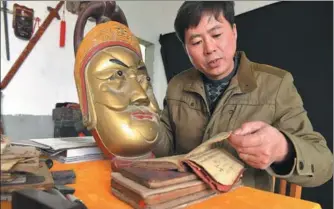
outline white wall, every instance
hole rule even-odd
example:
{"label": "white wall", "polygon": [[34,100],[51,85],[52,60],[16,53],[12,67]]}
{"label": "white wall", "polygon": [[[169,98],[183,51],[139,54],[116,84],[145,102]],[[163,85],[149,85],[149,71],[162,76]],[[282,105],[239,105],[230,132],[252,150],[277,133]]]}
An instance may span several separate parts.
{"label": "white wall", "polygon": [[[73,42],[72,38],[76,19],[75,16],[69,13],[65,13],[67,28],[65,48],[59,48],[60,20],[54,19],[51,23],[33,49],[12,80],[3,91],[1,112],[3,115],[10,114],[50,115],[54,107],[57,102],[71,101],[78,102],[76,92],[73,74],[74,59]],[[1,23],[1,25],[1,81],[29,42],[19,39],[14,35],[14,31],[12,27],[12,15],[8,13],[8,19],[10,46],[10,61],[6,60],[5,46],[4,27]],[[16,3],[35,9],[35,17],[40,17],[42,23],[48,15],[47,6],[55,7],[58,2],[56,1],[41,2],[37,1],[16,1]],[[8,1],[8,8],[12,10],[14,2]],[[1,22],[3,24],[3,15],[1,11]]]}
{"label": "white wall", "polygon": [[[33,115],[51,115],[52,110],[57,102],[78,102],[73,75],[74,56],[73,47],[73,34],[75,23],[77,16],[66,11],[66,43],[65,48],[59,48],[59,40],[60,22],[54,19],[10,83],[3,91],[3,96],[1,99],[1,114],[6,115],[26,114]],[[160,53],[159,35],[171,32],[173,32],[173,22],[179,7],[184,1],[118,1],[117,3],[122,9],[126,15],[131,30],[139,37],[154,44],[155,45],[153,79],[153,88],[159,104],[162,108],[162,103],[167,86],[166,78]],[[1,24],[1,81],[28,43],[15,37],[13,29],[11,28],[12,20],[12,15],[8,13],[11,61],[6,60],[4,31],[3,24]],[[56,7],[57,1],[21,1],[16,3],[18,3],[34,9],[36,15],[43,21],[48,16],[47,6]],[[242,1],[236,1],[236,15],[241,13],[275,2],[273,1],[258,1],[254,2]],[[8,1],[8,8],[11,9],[15,1]],[[93,23],[88,23],[86,31],[93,27]],[[1,23],[3,23],[3,14],[1,14]]]}

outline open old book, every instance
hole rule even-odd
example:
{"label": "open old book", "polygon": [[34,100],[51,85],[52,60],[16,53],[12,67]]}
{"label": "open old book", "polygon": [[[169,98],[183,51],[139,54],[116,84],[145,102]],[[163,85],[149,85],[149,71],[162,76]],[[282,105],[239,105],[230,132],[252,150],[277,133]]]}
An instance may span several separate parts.
{"label": "open old book", "polygon": [[200,178],[205,182],[210,185],[211,188],[217,191],[225,192],[230,190],[240,179],[244,170],[244,164],[228,152],[223,147],[223,142],[231,134],[228,132],[222,132],[203,143],[187,154],[164,157],[152,159],[137,160],[132,163],[132,167],[136,167],[161,170],[177,170],[180,172],[185,172],[189,170],[189,168]]}

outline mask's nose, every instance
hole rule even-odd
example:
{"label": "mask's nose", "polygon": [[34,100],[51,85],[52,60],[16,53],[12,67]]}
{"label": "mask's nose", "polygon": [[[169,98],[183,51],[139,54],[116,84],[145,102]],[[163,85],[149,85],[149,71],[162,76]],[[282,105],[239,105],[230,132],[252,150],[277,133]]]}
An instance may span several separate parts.
{"label": "mask's nose", "polygon": [[138,82],[136,79],[131,79],[131,87],[132,91],[130,92],[131,96],[130,98],[130,102],[132,105],[141,106],[148,106],[150,102],[150,101],[145,91],[142,87]]}

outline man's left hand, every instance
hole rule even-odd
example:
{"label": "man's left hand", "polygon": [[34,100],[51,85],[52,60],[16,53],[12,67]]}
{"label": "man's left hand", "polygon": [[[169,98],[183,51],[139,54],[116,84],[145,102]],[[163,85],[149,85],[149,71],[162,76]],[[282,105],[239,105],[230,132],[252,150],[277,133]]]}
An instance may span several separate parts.
{"label": "man's left hand", "polygon": [[228,140],[230,141],[231,146],[235,148],[239,155],[239,157],[252,167],[260,169],[265,169],[269,167],[273,162],[278,163],[284,161],[288,153],[288,144],[287,140],[283,134],[275,128],[266,123],[259,121],[255,121],[253,122],[247,122],[243,124],[240,128],[232,132]]}

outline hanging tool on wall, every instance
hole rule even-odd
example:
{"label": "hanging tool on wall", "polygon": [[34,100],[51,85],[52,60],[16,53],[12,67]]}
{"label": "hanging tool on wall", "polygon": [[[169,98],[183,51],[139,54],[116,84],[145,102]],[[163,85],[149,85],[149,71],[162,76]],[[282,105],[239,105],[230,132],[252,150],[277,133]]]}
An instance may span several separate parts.
{"label": "hanging tool on wall", "polygon": [[[34,33],[36,26],[36,24],[39,28],[39,24],[41,20],[39,17],[33,17],[34,21],[35,21],[33,29],[33,33]],[[0,10],[4,12],[4,13],[6,12],[8,14],[14,15],[14,11],[4,7],[1,7]],[[13,15],[13,21],[15,17]],[[14,25],[14,20],[13,22],[13,27]],[[5,2],[4,0],[3,2]]]}
{"label": "hanging tool on wall", "polygon": [[2,91],[8,84],[14,76],[16,72],[17,72],[19,68],[28,56],[32,49],[33,49],[37,42],[44,33],[47,28],[50,24],[53,19],[55,18],[60,19],[60,17],[58,13],[65,1],[61,1],[57,4],[56,8],[48,7],[47,8],[50,13],[49,14],[42,24],[38,29],[38,30],[34,35],[29,41],[29,42],[14,64],[1,82],[0,87]]}
{"label": "hanging tool on wall", "polygon": [[2,1],[3,6],[4,10],[3,12],[4,18],[4,22],[5,36],[6,50],[6,54],[7,60],[10,60],[9,42],[8,27],[7,9],[7,1]]}
{"label": "hanging tool on wall", "polygon": [[35,20],[34,26],[33,27],[32,34],[34,34],[34,32],[36,29],[36,24],[38,28],[39,26],[40,28],[40,21],[41,21],[39,17],[36,17]]}
{"label": "hanging tool on wall", "polygon": [[28,40],[32,37],[33,33],[34,13],[34,9],[30,8],[26,6],[15,3],[14,2],[13,9],[13,27],[15,36],[20,39],[24,40]]}

